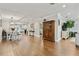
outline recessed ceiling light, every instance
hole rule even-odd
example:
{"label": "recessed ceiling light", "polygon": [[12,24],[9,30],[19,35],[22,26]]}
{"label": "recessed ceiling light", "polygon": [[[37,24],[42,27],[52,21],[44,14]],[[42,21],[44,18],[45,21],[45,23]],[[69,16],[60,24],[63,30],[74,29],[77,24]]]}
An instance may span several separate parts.
{"label": "recessed ceiling light", "polygon": [[64,8],[68,7],[64,4],[64,5],[61,6]]}
{"label": "recessed ceiling light", "polygon": [[68,14],[67,12],[67,15],[71,15],[70,11]]}

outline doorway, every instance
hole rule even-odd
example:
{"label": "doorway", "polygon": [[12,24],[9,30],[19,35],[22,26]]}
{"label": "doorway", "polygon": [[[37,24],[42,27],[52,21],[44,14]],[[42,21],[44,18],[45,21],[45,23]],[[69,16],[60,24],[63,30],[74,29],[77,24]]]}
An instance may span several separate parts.
{"label": "doorway", "polygon": [[43,36],[44,40],[46,40],[50,41],[55,42],[55,21],[53,20],[49,21],[47,21],[43,22]]}

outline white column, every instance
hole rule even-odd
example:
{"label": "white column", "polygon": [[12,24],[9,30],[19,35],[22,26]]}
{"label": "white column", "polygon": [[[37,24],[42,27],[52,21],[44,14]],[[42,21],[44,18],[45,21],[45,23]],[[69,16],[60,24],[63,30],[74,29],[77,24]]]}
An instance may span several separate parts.
{"label": "white column", "polygon": [[40,25],[37,21],[34,25],[34,31],[35,29],[34,35],[38,37],[40,37]]}
{"label": "white column", "polygon": [[62,26],[61,21],[62,23],[62,18],[60,13],[57,14],[56,25],[56,41],[60,41],[62,39],[61,36]]}

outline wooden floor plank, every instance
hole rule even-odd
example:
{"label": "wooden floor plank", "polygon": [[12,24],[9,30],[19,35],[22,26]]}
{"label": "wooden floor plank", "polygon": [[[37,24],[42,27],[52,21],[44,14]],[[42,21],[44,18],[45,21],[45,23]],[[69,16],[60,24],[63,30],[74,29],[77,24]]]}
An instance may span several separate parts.
{"label": "wooden floor plank", "polygon": [[32,37],[26,36],[24,35],[21,39],[20,41],[8,41],[0,42],[0,56],[70,56],[79,55],[79,49],[75,47],[75,43],[73,43],[68,40],[63,40],[60,42],[54,42],[56,43],[47,41],[44,40],[44,42],[42,38]]}

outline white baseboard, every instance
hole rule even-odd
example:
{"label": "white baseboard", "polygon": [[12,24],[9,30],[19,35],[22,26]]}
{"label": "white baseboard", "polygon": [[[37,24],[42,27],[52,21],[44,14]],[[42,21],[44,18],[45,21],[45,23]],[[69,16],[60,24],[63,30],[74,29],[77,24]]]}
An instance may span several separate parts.
{"label": "white baseboard", "polygon": [[60,42],[61,40],[62,39],[59,39],[55,40],[55,42]]}
{"label": "white baseboard", "polygon": [[36,35],[36,34],[33,36],[40,37],[40,35]]}

